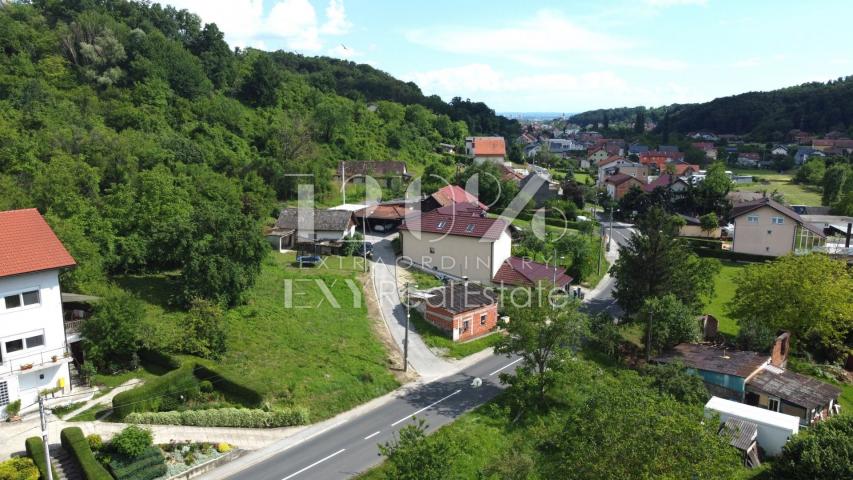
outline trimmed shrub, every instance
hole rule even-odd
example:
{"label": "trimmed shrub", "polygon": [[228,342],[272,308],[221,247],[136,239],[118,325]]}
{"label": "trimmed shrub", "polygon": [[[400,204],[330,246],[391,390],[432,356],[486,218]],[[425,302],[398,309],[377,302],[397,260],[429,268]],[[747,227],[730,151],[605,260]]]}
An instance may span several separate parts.
{"label": "trimmed shrub", "polygon": [[[30,437],[25,440],[25,449],[28,457],[32,459],[39,473],[39,478],[44,480],[48,478],[47,471],[47,465],[45,461],[45,451],[42,439],[39,437]],[[54,468],[53,470],[53,478],[58,478]]]}
{"label": "trimmed shrub", "polygon": [[103,447],[103,441],[101,436],[97,434],[92,434],[86,437],[89,444],[91,450],[94,452],[100,451]]}
{"label": "trimmed shrub", "polygon": [[0,480],[38,480],[40,475],[38,468],[34,464],[33,460],[27,457],[15,457],[0,463]]}
{"label": "trimmed shrub", "polygon": [[82,431],[79,427],[70,427],[62,430],[60,434],[61,444],[78,465],[86,480],[113,480],[113,478],[95,458]]}
{"label": "trimmed shrub", "polygon": [[129,425],[111,439],[110,443],[110,447],[118,453],[127,457],[135,459],[141,455],[153,444],[153,436],[150,430],[145,429],[136,425]]}
{"label": "trimmed shrub", "polygon": [[179,368],[153,380],[147,381],[142,386],[120,393],[113,398],[113,414],[120,420],[132,412],[159,411],[163,403],[178,402],[180,395],[190,392],[197,387],[198,380],[193,376],[193,365],[188,363]]}
{"label": "trimmed shrub", "polygon": [[230,402],[237,403],[249,407],[259,407],[263,401],[263,397],[257,392],[236,382],[225,376],[203,365],[196,364],[193,371],[195,377],[202,381],[206,380],[212,383],[216,390],[223,393],[226,399]]}
{"label": "trimmed shrub", "polygon": [[151,446],[144,450],[141,454],[135,457],[128,457],[121,455],[114,456],[109,463],[109,470],[117,480],[150,480],[164,475],[167,469],[164,457],[159,447]]}
{"label": "trimmed shrub", "polygon": [[222,442],[218,444],[217,444],[216,448],[219,453],[226,453],[231,451],[232,449],[231,445],[228,444],[228,443]]}
{"label": "trimmed shrub", "polygon": [[268,411],[256,409],[245,409],[231,408],[181,411],[132,413],[127,416],[126,420],[133,423],[144,424],[158,424],[208,427],[265,428],[300,425],[308,423],[309,417],[307,409],[296,407],[298,408]]}

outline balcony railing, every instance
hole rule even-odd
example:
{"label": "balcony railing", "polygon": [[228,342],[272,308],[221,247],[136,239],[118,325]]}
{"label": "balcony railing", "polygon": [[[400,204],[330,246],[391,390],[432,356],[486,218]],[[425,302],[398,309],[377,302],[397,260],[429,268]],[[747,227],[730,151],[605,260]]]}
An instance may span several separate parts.
{"label": "balcony railing", "polygon": [[65,347],[53,348],[35,353],[9,359],[5,358],[0,361],[0,375],[4,376],[17,373],[25,373],[60,364],[64,361],[71,359],[70,353]]}
{"label": "balcony railing", "polygon": [[79,319],[75,320],[67,320],[64,322],[66,334],[68,335],[75,334],[81,334],[83,325],[86,320],[84,319]]}

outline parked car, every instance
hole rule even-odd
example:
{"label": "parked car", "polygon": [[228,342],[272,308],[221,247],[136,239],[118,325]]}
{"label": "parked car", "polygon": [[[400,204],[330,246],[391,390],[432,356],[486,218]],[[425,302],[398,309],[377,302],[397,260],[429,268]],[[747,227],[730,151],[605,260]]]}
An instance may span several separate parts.
{"label": "parked car", "polygon": [[296,262],[298,263],[300,268],[306,266],[313,267],[322,262],[321,257],[316,255],[308,255],[304,256],[296,256]]}
{"label": "parked car", "polygon": [[360,247],[357,248],[354,254],[356,256],[366,256],[372,259],[374,246],[371,242],[363,242]]}

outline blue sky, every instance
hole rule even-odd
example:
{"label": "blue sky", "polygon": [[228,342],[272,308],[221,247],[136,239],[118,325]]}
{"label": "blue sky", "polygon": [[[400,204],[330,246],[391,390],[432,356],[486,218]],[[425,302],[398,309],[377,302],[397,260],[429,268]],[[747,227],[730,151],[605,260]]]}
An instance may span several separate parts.
{"label": "blue sky", "polygon": [[217,22],[231,45],[295,51],[308,55],[327,55],[370,64],[397,77],[416,82],[426,94],[438,94],[447,101],[454,96],[484,101],[498,111],[577,112],[594,108],[696,102],[753,90],[768,90],[815,80],[824,81],[853,73],[853,27],[853,2],[847,0],[806,2],[750,0],[523,1],[500,0],[484,1],[290,0],[167,0],[171,5],[197,12],[205,22]]}

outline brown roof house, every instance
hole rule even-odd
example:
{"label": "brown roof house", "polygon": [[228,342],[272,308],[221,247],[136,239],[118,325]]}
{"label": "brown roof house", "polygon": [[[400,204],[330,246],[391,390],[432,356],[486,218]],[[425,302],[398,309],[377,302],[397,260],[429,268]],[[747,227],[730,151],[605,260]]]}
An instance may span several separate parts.
{"label": "brown roof house", "polygon": [[735,227],[732,248],[734,252],[766,256],[781,256],[791,253],[808,253],[823,245],[826,237],[822,230],[806,222],[793,210],[769,198],[761,198],[753,201],[740,203],[731,208],[730,216]]}
{"label": "brown roof house", "polygon": [[542,283],[550,284],[554,284],[559,288],[564,288],[572,282],[572,277],[566,274],[565,268],[545,265],[531,260],[517,257],[509,257],[502,265],[493,279],[493,283],[503,286],[511,286],[534,287]]}
{"label": "brown roof house", "polygon": [[333,180],[340,182],[342,178],[346,178],[347,183],[360,184],[365,183],[365,177],[372,177],[378,182],[381,187],[390,188],[401,185],[411,178],[407,170],[405,162],[399,161],[340,161]]}
{"label": "brown roof house", "polygon": [[488,161],[501,164],[505,161],[506,155],[506,147],[504,137],[467,137],[465,142],[466,155],[473,157],[474,163],[479,164]]}
{"label": "brown roof house", "polygon": [[266,233],[266,238],[275,249],[282,251],[295,248],[299,244],[321,244],[336,248],[355,233],[355,225],[352,212],[345,210],[325,210],[286,208],[281,211],[275,225]]}
{"label": "brown roof house", "polygon": [[719,345],[703,344],[679,344],[669,353],[657,357],[654,361],[665,363],[680,362],[691,371],[701,377],[712,395],[798,417],[801,425],[809,425],[840,412],[838,401],[841,392],[839,388],[814,379],[785,370],[790,346],[790,334],[782,333],[776,338],[769,355],[751,351],[734,350]]}
{"label": "brown roof house", "polygon": [[498,294],[490,288],[467,282],[453,282],[430,293],[435,294],[425,300],[424,315],[425,320],[444,331],[455,341],[465,341],[485,335],[494,331],[497,326],[497,302]]}
{"label": "brown roof house", "polygon": [[615,200],[620,200],[632,187],[642,188],[646,184],[638,178],[622,173],[617,173],[617,174],[610,176],[605,179],[605,185],[608,195]]}
{"label": "brown roof house", "polygon": [[428,212],[443,207],[458,203],[475,203],[483,210],[488,210],[488,206],[480,202],[478,197],[468,192],[462,187],[455,185],[448,185],[443,187],[426,198],[422,201],[421,208],[422,212]]}

